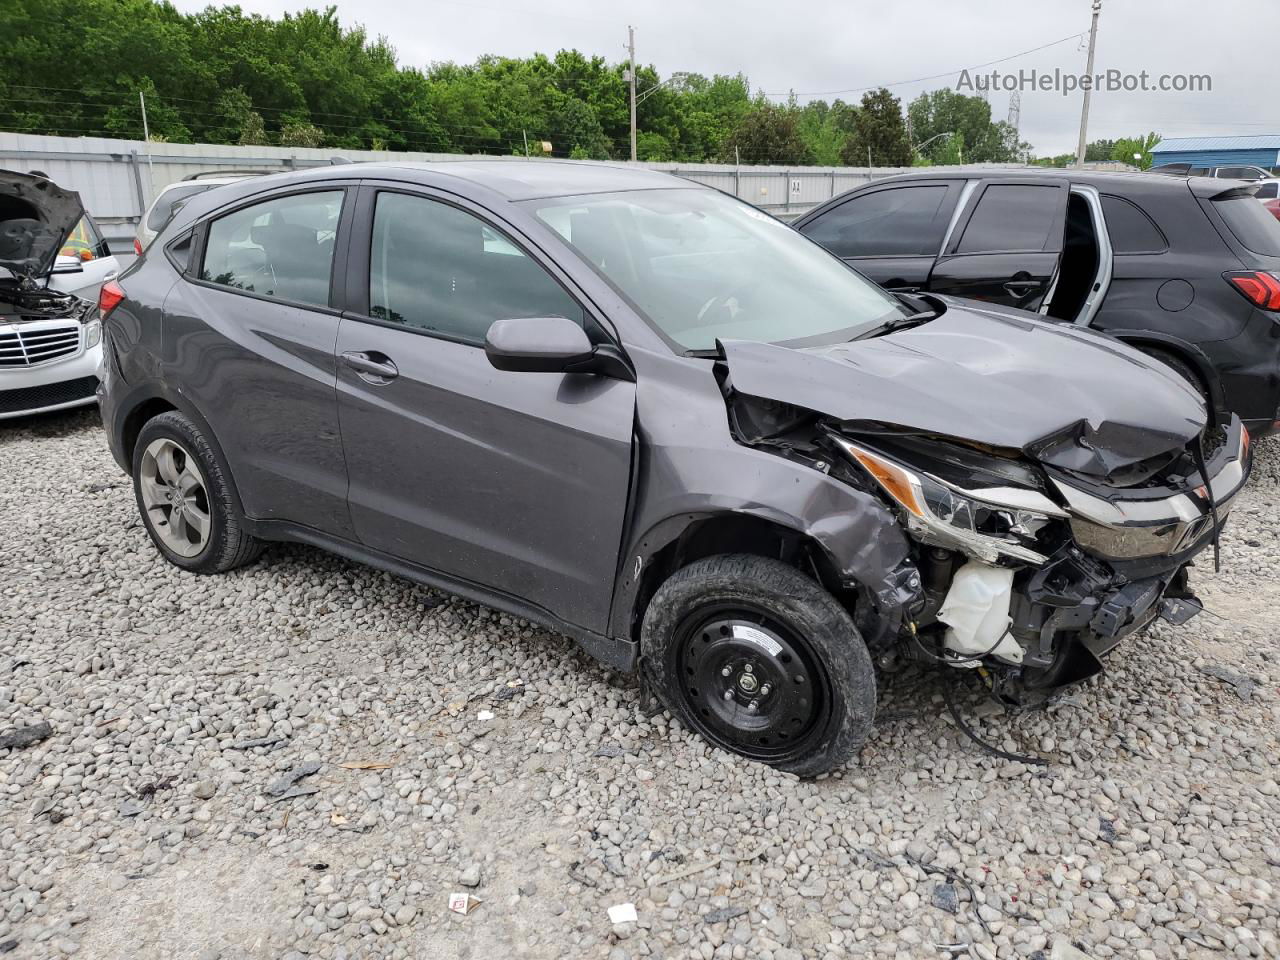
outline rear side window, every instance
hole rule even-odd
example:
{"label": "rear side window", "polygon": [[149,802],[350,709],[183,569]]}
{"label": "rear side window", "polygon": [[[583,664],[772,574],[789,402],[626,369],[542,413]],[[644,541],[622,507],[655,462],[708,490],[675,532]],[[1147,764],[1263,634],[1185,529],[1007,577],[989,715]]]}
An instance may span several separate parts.
{"label": "rear side window", "polygon": [[803,233],[840,257],[935,256],[938,252],[947,223],[944,206],[948,188],[944,184],[885,189],[854,197],[800,228]]}
{"label": "rear side window", "polygon": [[1280,181],[1272,181],[1263,182],[1254,195],[1255,199],[1265,200],[1266,199],[1273,199],[1280,195]]}
{"label": "rear side window", "polygon": [[1273,257],[1280,257],[1280,222],[1250,195],[1214,202],[1215,208],[1237,240],[1247,249],[1257,254]]}
{"label": "rear side window", "polygon": [[584,312],[568,293],[537,263],[495,229],[469,213],[437,200],[386,191],[377,195],[370,255],[370,316],[473,344],[482,344],[491,324],[498,319],[559,315],[584,324]]}
{"label": "rear side window", "polygon": [[147,229],[158,233],[168,223],[174,212],[175,205],[179,201],[187,199],[214,186],[213,184],[193,183],[173,187],[162,192],[155,202],[147,219]]}
{"label": "rear side window", "polygon": [[340,191],[325,191],[275,198],[243,208],[213,221],[209,226],[200,276],[204,281],[244,291],[319,306],[328,306],[335,236],[344,194]]}
{"label": "rear side window", "polygon": [[1064,191],[1056,187],[1027,184],[992,184],[985,189],[958,245],[957,253],[1016,252],[1040,252],[1045,250],[1055,224],[1059,222],[1059,206],[1065,203]]}
{"label": "rear side window", "polygon": [[1168,249],[1167,240],[1153,221],[1137,205],[1118,197],[1103,195],[1101,201],[1107,230],[1114,254],[1163,253]]}

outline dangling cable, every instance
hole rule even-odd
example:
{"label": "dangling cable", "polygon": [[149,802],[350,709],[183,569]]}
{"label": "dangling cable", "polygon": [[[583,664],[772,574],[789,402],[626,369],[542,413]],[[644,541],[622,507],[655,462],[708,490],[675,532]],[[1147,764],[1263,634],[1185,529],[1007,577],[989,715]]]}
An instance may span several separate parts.
{"label": "dangling cable", "polygon": [[1020,762],[1028,765],[1043,766],[1048,766],[1049,760],[1036,756],[1015,754],[990,745],[979,737],[963,720],[952,696],[952,686],[949,679],[944,679],[943,688],[943,696],[953,720],[960,731],[984,751],[994,756],[1014,762]]}
{"label": "dangling cable", "polygon": [[1209,506],[1213,529],[1214,567],[1215,573],[1220,572],[1220,531],[1216,501],[1213,493],[1210,479],[1208,475],[1203,453],[1202,443],[1198,439],[1193,446],[1193,454],[1204,485],[1206,499]]}

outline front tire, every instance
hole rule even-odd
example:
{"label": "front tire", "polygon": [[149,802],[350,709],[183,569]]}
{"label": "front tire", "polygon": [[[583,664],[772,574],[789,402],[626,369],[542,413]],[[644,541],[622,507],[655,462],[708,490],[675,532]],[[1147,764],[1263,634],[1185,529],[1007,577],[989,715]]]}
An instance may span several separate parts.
{"label": "front tire", "polygon": [[254,561],[261,552],[264,544],[242,530],[229,480],[202,431],[187,417],[173,410],[156,416],[143,426],[133,449],[132,471],[136,501],[143,522],[152,540],[169,562],[186,570],[209,574],[226,572]]}
{"label": "front tire", "polygon": [[640,645],[647,672],[667,710],[706,739],[727,750],[801,776],[816,776],[846,762],[866,739],[874,720],[876,688],[871,657],[848,612],[813,579],[777,560],[751,555],[721,555],[700,560],[676,572],[661,586],[646,609]]}

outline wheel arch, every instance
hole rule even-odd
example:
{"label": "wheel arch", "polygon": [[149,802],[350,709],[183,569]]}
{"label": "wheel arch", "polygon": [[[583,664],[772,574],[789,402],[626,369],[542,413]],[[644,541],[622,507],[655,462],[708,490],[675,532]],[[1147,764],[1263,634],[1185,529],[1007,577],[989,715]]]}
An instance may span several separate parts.
{"label": "wheel arch", "polygon": [[111,429],[126,472],[132,476],[133,456],[138,437],[146,423],[165,412],[178,412],[192,421],[202,433],[217,457],[229,483],[232,497],[237,511],[244,517],[243,503],[240,498],[233,469],[208,421],[187,397],[160,384],[137,387],[119,402]]}
{"label": "wheel arch", "polygon": [[[841,556],[842,538],[833,531],[815,529],[796,518],[757,505],[738,509],[683,513],[660,520],[633,541],[633,547],[622,559],[614,594],[610,634],[636,640],[648,605],[662,583],[676,571],[700,559],[719,554],[751,554],[782,560],[810,576],[853,612],[853,603],[860,592],[868,592],[876,599],[883,599],[883,582],[863,583],[850,575],[851,558]],[[906,553],[904,540],[901,553],[893,537],[871,551],[880,562],[885,580],[892,579],[892,570]],[[888,522],[898,534],[896,523],[886,514]]]}

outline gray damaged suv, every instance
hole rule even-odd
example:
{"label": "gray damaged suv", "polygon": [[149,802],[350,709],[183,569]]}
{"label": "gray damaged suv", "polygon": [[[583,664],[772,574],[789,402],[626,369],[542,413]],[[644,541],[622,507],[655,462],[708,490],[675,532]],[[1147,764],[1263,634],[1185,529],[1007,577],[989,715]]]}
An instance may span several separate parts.
{"label": "gray damaged suv", "polygon": [[1016,311],[939,296],[890,295],[784,224],[718,192],[653,172],[598,165],[519,161],[466,161],[421,165],[356,165],[261,177],[192,198],[111,292],[102,411],[114,457],[131,474],[145,528],[168,561],[198,573],[222,572],[253,560],[266,540],[304,541],[569,633],[610,667],[634,670],[681,721],[722,747],[802,775],[844,762],[870,732],[878,672],[921,660],[960,670],[975,667],[1005,702],[1034,703],[1101,670],[1100,657],[1159,615],[1178,622],[1198,611],[1186,567],[1214,539],[1250,469],[1249,438],[1237,420],[1207,428],[1204,403],[1174,372],[1106,336]]}

